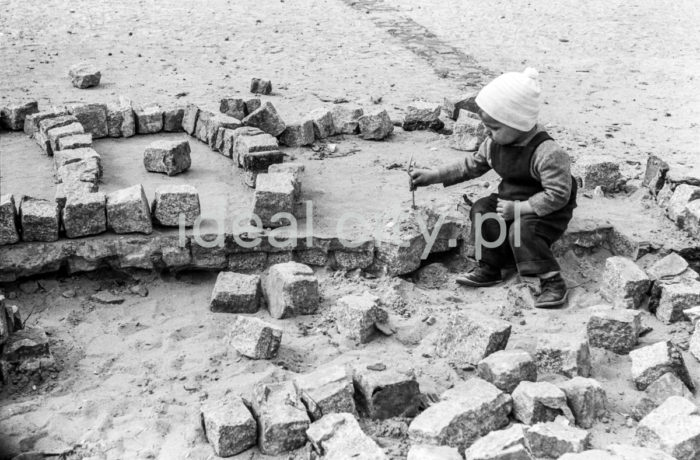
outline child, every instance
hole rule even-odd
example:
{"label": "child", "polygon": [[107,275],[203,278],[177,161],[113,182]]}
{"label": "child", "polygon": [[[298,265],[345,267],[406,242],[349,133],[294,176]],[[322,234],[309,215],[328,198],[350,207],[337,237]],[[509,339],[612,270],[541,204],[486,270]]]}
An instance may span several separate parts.
{"label": "child", "polygon": [[563,305],[567,297],[567,287],[560,273],[560,268],[551,251],[551,246],[566,230],[576,204],[576,182],[570,173],[570,158],[537,123],[540,94],[536,70],[529,68],[522,73],[514,72],[503,74],[483,88],[476,97],[480,117],[486,128],[488,137],[480,146],[478,150],[457,163],[434,170],[417,168],[410,174],[413,188],[438,183],[447,186],[478,177],[493,168],[502,178],[497,193],[478,200],[471,208],[472,232],[476,249],[477,266],[457,280],[460,284],[478,287],[491,286],[502,281],[501,269],[515,265],[520,275],[539,276],[542,292],[536,297],[536,307],[549,308]]}

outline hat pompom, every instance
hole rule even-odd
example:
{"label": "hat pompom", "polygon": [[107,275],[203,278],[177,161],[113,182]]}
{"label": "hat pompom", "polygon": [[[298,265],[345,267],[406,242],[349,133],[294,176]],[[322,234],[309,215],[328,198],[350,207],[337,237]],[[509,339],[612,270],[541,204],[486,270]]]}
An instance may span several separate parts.
{"label": "hat pompom", "polygon": [[525,69],[523,73],[526,77],[533,79],[537,79],[537,78],[539,74],[538,72],[535,68],[529,67]]}

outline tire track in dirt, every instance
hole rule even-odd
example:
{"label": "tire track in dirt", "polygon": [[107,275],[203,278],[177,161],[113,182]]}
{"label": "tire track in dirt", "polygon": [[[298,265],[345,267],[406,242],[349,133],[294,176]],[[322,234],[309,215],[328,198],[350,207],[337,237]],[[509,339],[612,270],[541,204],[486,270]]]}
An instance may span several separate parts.
{"label": "tire track in dirt", "polygon": [[496,75],[493,72],[479,65],[473,57],[463,52],[459,49],[442,41],[430,30],[410,18],[403,15],[400,10],[386,3],[382,0],[340,0],[345,4],[358,11],[365,13],[370,21],[396,39],[406,48],[427,62],[440,78],[447,78],[459,81],[458,85],[460,89],[479,88]]}

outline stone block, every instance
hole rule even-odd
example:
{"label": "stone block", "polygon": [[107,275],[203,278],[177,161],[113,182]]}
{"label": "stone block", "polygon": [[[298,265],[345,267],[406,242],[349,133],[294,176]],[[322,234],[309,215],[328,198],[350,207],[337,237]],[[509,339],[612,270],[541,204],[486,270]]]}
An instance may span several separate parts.
{"label": "stone block", "polygon": [[545,423],[539,423],[528,429],[526,433],[526,437],[533,456],[538,458],[542,457],[556,459],[567,453],[579,453],[586,450],[590,442],[590,434],[585,430],[557,422],[549,422]]}
{"label": "stone block", "polygon": [[78,182],[88,182],[96,185],[101,176],[101,160],[97,157],[89,157],[64,164],[57,169],[56,174],[57,178],[60,183]]}
{"label": "stone block", "polygon": [[94,182],[85,182],[74,180],[70,181],[56,184],[55,201],[61,210],[65,207],[68,196],[85,194],[98,192],[99,188]]}
{"label": "stone block", "polygon": [[326,415],[334,413],[347,413],[352,414],[356,412],[354,400],[354,389],[352,376],[344,366],[323,366],[310,373],[301,375],[295,378],[295,383],[300,392],[300,396],[313,420],[317,420]]}
{"label": "stone block", "polygon": [[694,200],[686,205],[683,212],[683,216],[684,228],[687,234],[693,237],[700,235],[700,200]]}
{"label": "stone block", "polygon": [[229,457],[240,453],[255,445],[257,440],[257,424],[250,411],[240,397],[228,397],[223,400],[210,400],[204,404],[201,409],[202,422],[207,439],[212,446],[216,455],[220,457]]}
{"label": "stone block", "polygon": [[280,135],[279,139],[282,144],[291,147],[299,147],[313,144],[315,137],[313,121],[309,120],[287,124],[285,130]]}
{"label": "stone block", "polygon": [[228,97],[226,98],[222,98],[220,102],[220,112],[227,115],[237,119],[242,120],[246,115],[246,109],[245,100],[238,98]]}
{"label": "stone block", "polygon": [[196,126],[198,117],[200,110],[198,106],[194,104],[189,104],[185,107],[182,122],[182,128],[185,132],[191,136],[195,135]]}
{"label": "stone block", "polygon": [[245,106],[246,116],[250,114],[256,110],[261,107],[262,104],[260,99],[258,98],[252,98],[245,101]]}
{"label": "stone block", "polygon": [[335,128],[331,111],[325,108],[318,108],[309,113],[306,118],[312,121],[313,124],[314,134],[317,139],[323,139],[335,134]]}
{"label": "stone block", "polygon": [[270,174],[259,174],[256,179],[256,189],[254,195],[253,213],[260,218],[264,227],[273,228],[289,225],[289,217],[281,217],[276,215],[279,213],[286,213],[293,216],[297,199],[294,176],[289,173],[272,173]]}
{"label": "stone block", "polygon": [[335,413],[327,415],[310,425],[306,434],[315,452],[323,458],[328,459],[342,459],[385,460],[389,458],[373,439],[364,434],[358,422],[350,413]]}
{"label": "stone block", "polygon": [[[270,164],[280,161],[283,156],[279,150],[279,145],[277,139],[269,134],[258,132],[254,132],[249,135],[246,133],[238,133],[233,141],[233,157],[237,165],[249,170],[262,171],[266,171]],[[267,155],[253,155],[262,152],[274,152]]]}
{"label": "stone block", "polygon": [[38,113],[38,103],[35,101],[23,102],[5,106],[0,109],[0,125],[11,131],[23,131],[25,119],[29,114]]}
{"label": "stone block", "polygon": [[538,373],[543,374],[559,374],[571,378],[578,376],[586,377],[590,376],[591,369],[590,354],[588,343],[585,337],[573,336],[568,336],[556,334],[543,334],[538,339],[535,357]]}
{"label": "stone block", "polygon": [[86,62],[81,62],[74,65],[69,68],[69,77],[71,78],[71,82],[74,87],[81,89],[85,89],[99,85],[101,78],[101,73],[99,69],[96,65]]}
{"label": "stone block", "polygon": [[242,177],[243,181],[244,184],[251,188],[255,188],[257,181],[257,177],[260,173],[257,171],[249,170],[245,170]]}
{"label": "stone block", "polygon": [[106,194],[106,208],[107,224],[108,228],[118,234],[129,233],[139,233],[150,234],[152,231],[152,224],[150,208],[148,201],[143,188],[140,184],[129,187]]}
{"label": "stone block", "polygon": [[108,137],[117,138],[122,137],[122,126],[124,122],[124,114],[123,110],[119,104],[113,102],[106,105],[107,115],[106,123],[107,125],[107,133]]}
{"label": "stone block", "polygon": [[[694,330],[689,342],[689,351],[696,359],[700,361],[700,327],[698,327],[697,321],[694,325]],[[699,308],[698,306],[694,308]]]}
{"label": "stone block", "polygon": [[391,134],[393,133],[394,126],[386,110],[379,108],[365,114],[358,119],[359,130],[360,132],[359,137],[363,139],[374,140],[383,140]]}
{"label": "stone block", "polygon": [[692,307],[683,311],[684,316],[692,323],[690,324],[696,325],[700,320],[700,305],[697,306],[693,307]]}
{"label": "stone block", "polygon": [[508,322],[477,313],[467,313],[458,311],[450,314],[447,319],[444,327],[436,343],[435,350],[437,355],[446,359],[459,366],[475,366],[482,360],[494,352],[505,349],[511,332],[511,326]]}
{"label": "stone block", "polygon": [[640,420],[672,396],[680,396],[692,400],[693,396],[683,382],[672,372],[667,372],[652,383],[644,390],[644,394],[639,399],[635,405],[633,411],[633,415],[636,420]]}
{"label": "stone block", "polygon": [[294,187],[296,196],[299,197],[301,193],[301,176],[305,169],[305,167],[303,164],[294,162],[288,162],[286,163],[277,163],[269,165],[268,169],[268,173],[272,174],[275,173],[284,173],[291,174],[294,180]]}
{"label": "stone block", "polygon": [[168,107],[164,109],[163,116],[163,131],[168,132],[179,132],[183,130],[182,126],[183,122],[184,113],[185,111],[184,107]]}
{"label": "stone block", "polygon": [[135,117],[136,127],[136,132],[139,134],[148,134],[161,132],[163,129],[163,110],[159,105],[152,103],[150,104],[133,106],[133,112]]}
{"label": "stone block", "polygon": [[611,444],[605,448],[614,455],[616,456],[616,460],[675,460],[671,456],[660,450],[643,447],[621,444]]}
{"label": "stone block", "polygon": [[68,238],[76,238],[85,236],[98,234],[106,231],[106,213],[105,208],[106,198],[104,193],[100,192],[95,193],[77,194],[71,194],[67,195],[66,203],[62,210],[62,220],[65,231]]}
{"label": "stone block", "polygon": [[652,297],[649,304],[651,311],[655,311],[656,317],[661,321],[667,324],[684,320],[685,318],[683,311],[697,305],[700,305],[700,281],[692,279],[687,279],[676,283],[666,282],[656,283],[652,291]]}
{"label": "stone block", "polygon": [[52,128],[47,133],[47,137],[52,153],[60,149],[58,143],[61,138],[78,134],[84,134],[84,129],[82,124],[76,122],[65,126]]}
{"label": "stone block", "polygon": [[285,130],[286,126],[274,107],[270,102],[267,102],[245,117],[241,122],[246,126],[255,127],[273,136],[277,137]]}
{"label": "stone block", "polygon": [[688,460],[700,458],[700,417],[697,406],[687,399],[679,396],[672,396],[640,421],[635,434],[638,445],[661,450],[679,460]]}
{"label": "stone block", "polygon": [[246,316],[238,315],[234,321],[231,330],[231,345],[241,354],[253,359],[271,359],[277,356],[283,333],[281,329],[258,318]]}
{"label": "stone block", "polygon": [[20,239],[18,225],[18,217],[13,194],[4,194],[0,196],[0,246],[4,245],[17,243]]}
{"label": "stone block", "polygon": [[43,120],[68,115],[68,112],[64,110],[54,108],[54,109],[39,112],[31,113],[27,114],[25,118],[23,129],[26,134],[32,138],[39,129],[39,123]]}
{"label": "stone block", "polygon": [[513,416],[518,420],[525,424],[530,425],[541,422],[547,422],[552,421],[562,415],[572,422],[574,421],[573,415],[567,404],[567,398],[564,392],[553,384],[548,382],[538,382],[522,381],[512,393],[513,403]]}
{"label": "stone block", "polygon": [[358,105],[352,104],[334,104],[331,110],[332,119],[335,130],[335,134],[357,134],[359,131],[359,118],[365,114],[363,108]]}
{"label": "stone block", "polygon": [[700,199],[700,187],[686,184],[678,184],[674,190],[672,195],[666,205],[666,212],[669,218],[676,223],[679,228],[684,228],[684,218],[685,214],[684,211],[687,205],[691,202]]}
{"label": "stone block", "polygon": [[55,156],[56,151],[69,150],[83,148],[88,148],[92,147],[92,136],[89,132],[84,134],[75,134],[64,137],[58,139],[57,147],[54,152]]}
{"label": "stone block", "polygon": [[152,206],[152,212],[153,220],[158,224],[164,226],[179,226],[179,215],[184,214],[184,223],[187,227],[192,226],[194,222],[200,215],[200,207],[199,196],[196,188],[190,185],[165,185],[157,188],[155,192],[155,197]]}
{"label": "stone block", "polygon": [[44,119],[39,122],[39,127],[34,136],[36,141],[47,155],[53,155],[53,147],[48,135],[48,132],[53,129],[75,124],[81,126],[77,118],[72,115],[62,115]]}
{"label": "stone block", "polygon": [[619,256],[614,256],[606,259],[605,269],[602,278],[601,294],[617,308],[639,308],[648,294],[651,285],[651,281],[645,272],[630,259]]}
{"label": "stone block", "polygon": [[118,100],[119,104],[119,109],[121,113],[122,117],[121,133],[123,137],[127,138],[135,135],[137,131],[136,116],[132,105],[132,101],[124,96],[120,96]]}
{"label": "stone block", "polygon": [[669,164],[654,155],[649,155],[646,166],[645,173],[642,184],[645,187],[649,189],[652,195],[656,196],[663,186],[665,181],[665,176],[669,169]]}
{"label": "stone block", "polygon": [[367,292],[362,295],[348,295],[339,299],[334,310],[335,324],[339,332],[345,339],[350,340],[357,344],[360,344],[369,342],[376,330],[375,324],[380,323],[386,323],[388,320],[388,313],[379,305],[379,298]]}
{"label": "stone block", "polygon": [[415,407],[415,398],[420,394],[419,385],[414,376],[410,376],[391,368],[383,370],[373,370],[358,366],[353,371],[353,381],[355,389],[355,398],[357,406],[361,413],[369,418],[382,420],[400,415]]}
{"label": "stone block", "polygon": [[486,131],[484,126],[479,119],[475,119],[467,116],[460,116],[459,120],[454,124],[452,134],[449,139],[449,143],[452,148],[463,151],[476,151],[479,147],[486,137]]}
{"label": "stone block", "polygon": [[559,387],[566,395],[568,404],[574,416],[577,425],[583,428],[591,428],[596,421],[605,417],[607,413],[607,397],[605,391],[599,382],[593,379],[580,377],[574,377],[574,378],[560,384]]}
{"label": "stone block", "polygon": [[270,80],[263,79],[257,78],[251,78],[250,93],[268,95],[272,92],[272,85]]}
{"label": "stone block", "polygon": [[109,133],[107,121],[107,107],[105,104],[91,103],[71,103],[66,106],[69,113],[76,117],[83,126],[85,132],[92,134],[93,139],[107,137]]}
{"label": "stone block", "polygon": [[619,164],[615,162],[602,162],[598,163],[584,164],[581,176],[584,190],[592,190],[599,186],[605,192],[611,193],[619,190],[624,181],[619,168]]}
{"label": "stone block", "polygon": [[358,251],[347,251],[337,250],[333,252],[333,257],[330,263],[336,269],[350,271],[348,270],[365,269],[371,266],[374,260],[374,252],[373,248],[368,250]]}
{"label": "stone block", "polygon": [[234,253],[228,255],[228,268],[230,271],[243,272],[259,272],[264,270],[267,264],[268,253],[262,252],[248,252],[246,253]]}
{"label": "stone block", "polygon": [[235,140],[236,135],[236,131],[241,128],[232,129],[226,128],[219,128],[217,133],[215,149],[217,151],[223,155],[229,158],[233,158],[233,148]]}
{"label": "stone block", "polygon": [[444,98],[443,109],[449,118],[456,121],[460,114],[460,110],[468,111],[475,114],[479,112],[479,108],[475,101],[476,96],[479,92],[472,92],[457,96]]}
{"label": "stone block", "polygon": [[633,310],[625,310],[609,309],[597,311],[591,315],[587,324],[588,344],[593,347],[603,348],[618,354],[627,354],[636,346],[641,328],[641,312]]}
{"label": "stone block", "polygon": [[525,427],[520,424],[514,424],[506,429],[493,431],[478,440],[465,451],[465,456],[466,460],[532,460],[532,456],[530,455],[525,436]]}
{"label": "stone block", "polygon": [[252,407],[258,422],[258,445],[262,453],[266,455],[277,455],[300,448],[306,443],[306,432],[310,425],[310,421],[307,415],[305,408],[298,395],[295,385],[290,381],[279,383],[261,383],[255,386]]}
{"label": "stone block", "polygon": [[444,124],[439,118],[442,108],[440,104],[421,101],[416,101],[408,105],[402,126],[405,131],[424,130],[430,129],[435,130],[439,130],[443,128]]}
{"label": "stone block", "polygon": [[413,444],[409,449],[406,460],[463,460],[457,449],[449,446],[437,446],[425,444]]}
{"label": "stone block", "polygon": [[59,210],[58,205],[47,200],[24,196],[21,202],[19,211],[22,240],[26,242],[36,241],[49,242],[58,240],[59,222]]}
{"label": "stone block", "polygon": [[[215,149],[218,140],[217,138],[220,128],[235,129],[241,127],[241,122],[237,119],[224,114],[216,113],[209,116],[210,112],[204,111],[200,113],[201,120],[205,123],[203,128],[206,132],[203,138],[199,139],[207,143],[211,149]],[[203,113],[205,116],[201,117]]]}
{"label": "stone block", "polygon": [[167,174],[169,176],[173,176],[179,174],[188,170],[191,166],[190,147],[188,140],[176,141],[168,141],[160,140],[151,143],[144,152],[144,166],[147,171]]}
{"label": "stone block", "polygon": [[531,355],[523,350],[501,350],[494,353],[485,358],[478,363],[477,369],[479,377],[487,381],[506,393],[511,393],[518,385],[522,381],[530,381],[535,382],[537,379],[537,369],[534,361]]}
{"label": "stone block", "polygon": [[654,281],[662,281],[674,279],[681,277],[686,278],[686,273],[690,275],[688,278],[697,279],[699,274],[689,269],[689,263],[682,257],[676,253],[672,252],[654,263],[647,269],[647,273],[650,279]]}
{"label": "stone block", "polygon": [[301,315],[313,314],[317,310],[319,303],[318,280],[310,267],[294,262],[287,262],[273,265],[263,282],[263,293],[271,316],[278,319]]}
{"label": "stone block", "polygon": [[647,346],[631,351],[629,355],[632,361],[631,373],[637,390],[644,390],[652,383],[664,374],[668,372],[673,372],[692,392],[694,389],[694,385],[691,379],[680,351],[671,341],[662,341],[655,344]]}
{"label": "stone block", "polygon": [[211,311],[215,312],[238,313],[256,313],[259,307],[260,297],[260,277],[257,275],[250,275],[223,271],[218,274],[211,296],[210,305]]}
{"label": "stone block", "polygon": [[508,416],[512,407],[512,401],[510,396],[487,382],[477,378],[473,378],[465,382],[458,383],[452,388],[441,395],[441,400],[431,406],[414,418],[409,427],[409,439],[414,443],[421,443],[454,447],[462,451],[470,446],[482,436],[506,426],[509,422]]}

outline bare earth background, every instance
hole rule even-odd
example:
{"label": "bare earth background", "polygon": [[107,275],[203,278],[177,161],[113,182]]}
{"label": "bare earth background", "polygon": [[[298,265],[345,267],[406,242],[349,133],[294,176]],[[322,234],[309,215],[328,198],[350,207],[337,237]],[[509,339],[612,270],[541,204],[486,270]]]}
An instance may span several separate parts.
{"label": "bare earth background", "polygon": [[[382,104],[395,116],[415,98],[436,101],[478,86],[480,78],[460,78],[453,62],[494,74],[531,66],[540,69],[545,102],[541,119],[578,161],[601,157],[619,161],[627,177],[639,179],[647,153],[655,153],[678,164],[699,167],[697,136],[700,119],[700,28],[700,13],[695,2],[551,1],[378,0],[260,1],[43,1],[5,0],[0,3],[0,104],[23,98],[38,99],[43,106],[78,100],[107,102],[122,94],[143,102],[193,102],[216,105],[221,96],[247,95],[251,76],[272,79],[275,94],[268,98],[289,121],[338,96],[370,106],[370,96],[383,96]],[[597,279],[604,253],[582,259],[571,253],[563,260],[565,275],[574,288],[569,309],[555,312],[525,311],[523,317],[514,319],[503,309],[505,290],[468,290],[455,287],[453,271],[437,290],[402,280],[372,280],[320,271],[323,300],[320,315],[276,322],[286,330],[280,355],[273,363],[242,360],[225,342],[229,317],[209,313],[207,306],[215,274],[192,273],[176,278],[143,273],[132,276],[98,273],[79,277],[41,280],[39,291],[28,293],[10,286],[24,315],[50,332],[54,351],[65,369],[49,384],[0,401],[0,440],[13,449],[73,451],[71,458],[112,459],[204,459],[214,457],[198,426],[199,401],[231,393],[246,393],[254,382],[279,368],[303,373],[328,362],[381,361],[415,371],[423,391],[439,393],[462,376],[438,359],[424,357],[418,342],[438,328],[446,313],[457,308],[476,309],[512,320],[514,326],[509,347],[532,349],[541,332],[580,333],[587,317],[584,308],[599,303]],[[405,172],[386,168],[415,152],[420,163],[433,166],[463,155],[448,148],[444,137],[427,133],[398,133],[389,143],[374,144],[347,138],[339,141],[339,150],[360,149],[356,155],[313,162],[307,149],[294,152],[310,166],[303,186],[326,214],[345,204],[369,212],[381,212],[386,203],[405,204]],[[341,342],[331,323],[331,307],[339,296],[371,289],[393,305],[392,317],[400,332],[357,349]],[[594,447],[632,440],[634,429],[625,419],[638,395],[629,380],[629,359],[595,352],[594,377],[602,381],[611,403],[611,420],[592,429]],[[0,190],[53,196],[49,162],[23,134],[0,134]],[[107,163],[106,190],[123,186],[119,181],[139,166],[125,164],[120,152],[137,162],[146,138],[97,144]],[[398,458],[406,454],[405,425],[399,420],[364,426]],[[67,76],[67,67],[81,60],[93,61],[104,70],[101,86],[88,90],[74,89]],[[648,317],[644,319],[655,329],[641,340],[649,344],[668,336],[687,338],[686,326],[665,327]],[[120,306],[95,305],[87,298],[96,291],[108,289],[127,297]],[[442,200],[462,192],[435,186],[420,192],[418,200]],[[619,199],[599,203],[612,214],[643,212]],[[250,193],[237,184],[228,193],[228,207],[250,202]],[[151,294],[145,299],[128,293],[129,286],[147,284]],[[434,327],[420,321],[429,314],[439,319]],[[697,375],[698,363],[687,357],[691,372]],[[215,180],[228,181],[227,172],[219,170]],[[66,290],[76,290],[76,298],[61,297]],[[265,458],[250,451],[239,458]],[[433,34],[415,36],[416,29]]]}

